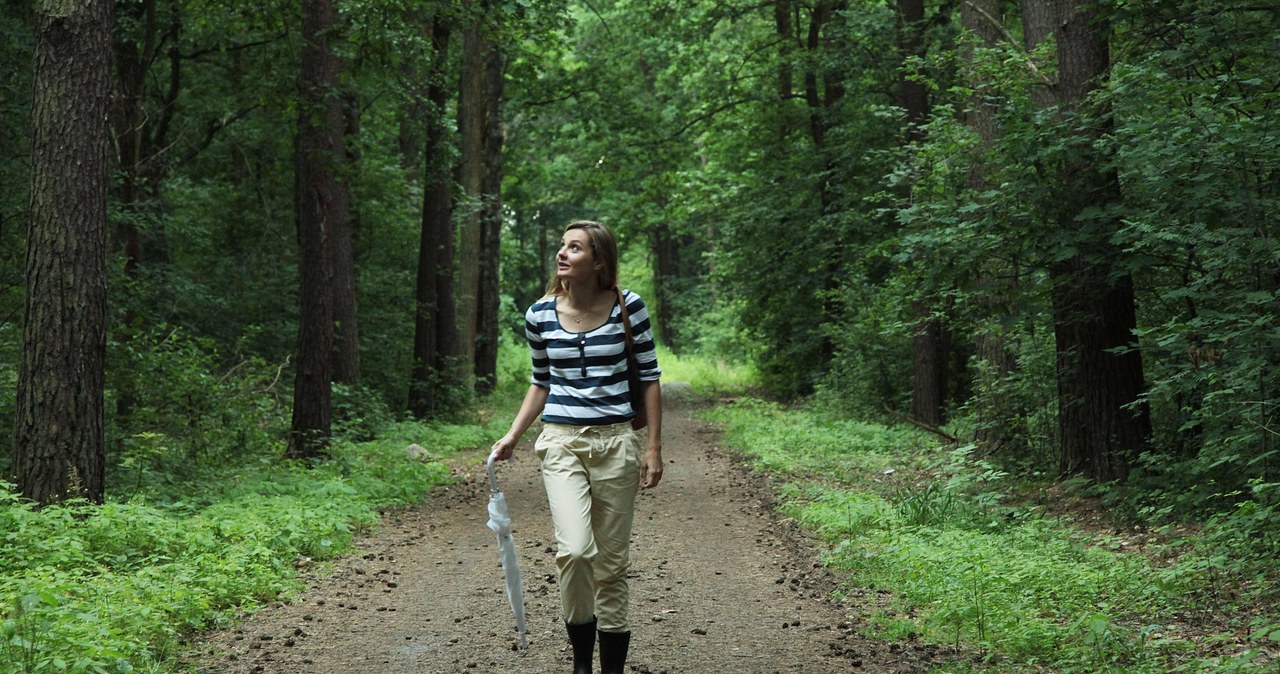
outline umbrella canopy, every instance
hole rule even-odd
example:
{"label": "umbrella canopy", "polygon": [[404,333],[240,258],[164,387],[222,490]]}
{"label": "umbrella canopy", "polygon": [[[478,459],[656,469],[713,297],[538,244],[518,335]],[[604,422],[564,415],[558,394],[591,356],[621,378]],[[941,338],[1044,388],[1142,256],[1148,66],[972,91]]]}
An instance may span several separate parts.
{"label": "umbrella canopy", "polygon": [[488,505],[489,518],[487,525],[497,536],[498,548],[505,578],[507,596],[515,617],[516,628],[519,635],[521,651],[527,650],[527,631],[525,621],[524,590],[514,543],[511,533],[511,521],[505,495],[499,490],[495,470],[495,456],[488,457],[487,466],[490,485],[490,497]]}

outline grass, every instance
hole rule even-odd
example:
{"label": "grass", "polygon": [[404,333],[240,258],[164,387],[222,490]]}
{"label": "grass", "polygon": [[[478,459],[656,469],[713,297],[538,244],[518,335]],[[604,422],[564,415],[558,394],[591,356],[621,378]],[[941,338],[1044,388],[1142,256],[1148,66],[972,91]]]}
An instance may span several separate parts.
{"label": "grass", "polygon": [[375,524],[382,509],[421,501],[432,486],[448,480],[448,471],[440,462],[405,460],[403,448],[414,441],[442,460],[458,450],[482,445],[495,435],[484,426],[469,424],[431,427],[406,423],[393,425],[377,441],[335,444],[328,459],[309,465],[284,460],[278,453],[268,454],[246,466],[203,470],[198,480],[97,506],[77,502],[37,510],[13,495],[12,485],[0,484],[0,671],[4,674],[43,672],[105,673],[173,671],[183,637],[223,623],[296,589],[298,565],[330,559],[351,549],[356,534]]}
{"label": "grass", "polygon": [[752,365],[732,362],[724,359],[701,356],[691,357],[682,357],[659,345],[658,350],[658,360],[663,372],[662,378],[666,382],[687,382],[698,394],[706,396],[718,396],[741,393],[748,390],[757,383],[757,373]]}
{"label": "grass", "polygon": [[972,448],[944,447],[916,430],[834,419],[806,409],[787,409],[761,401],[744,400],[706,413],[725,430],[725,442],[746,457],[754,468],[777,476],[785,512],[829,543],[826,563],[847,573],[851,585],[890,590],[893,603],[871,620],[870,634],[891,640],[911,632],[935,643],[951,644],[986,656],[984,665],[954,665],[939,671],[1039,671],[1046,668],[1062,672],[1272,671],[1278,614],[1247,610],[1244,600],[1222,605],[1225,615],[1253,615],[1253,624],[1216,620],[1202,626],[1188,620],[1209,592],[1219,600],[1242,588],[1212,587],[1201,569],[1207,557],[1166,548],[1151,548],[1146,555],[1127,551],[1116,536],[1081,530],[1018,495],[1027,487],[972,455]]}

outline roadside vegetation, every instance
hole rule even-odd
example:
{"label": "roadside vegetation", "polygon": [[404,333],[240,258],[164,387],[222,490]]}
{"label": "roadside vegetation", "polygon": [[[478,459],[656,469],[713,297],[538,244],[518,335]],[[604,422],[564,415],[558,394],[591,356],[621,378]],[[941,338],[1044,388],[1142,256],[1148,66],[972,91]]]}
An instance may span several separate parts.
{"label": "roadside vegetation", "polygon": [[[818,411],[818,405],[786,407],[753,398],[709,410],[705,416],[725,429],[727,443],[755,468],[775,476],[784,511],[830,544],[825,563],[848,574],[848,587],[887,591],[887,601],[873,603],[867,630],[888,639],[915,638],[956,646],[981,656],[973,670],[1088,672],[1273,672],[1280,662],[1280,612],[1276,611],[1280,517],[1267,490],[1242,495],[1236,509],[1196,521],[1135,520],[1125,508],[1110,507],[1107,489],[1088,489],[1082,481],[1055,482],[1053,476],[1011,473],[967,444],[950,443],[917,428],[847,420]],[[963,671],[971,665],[951,665],[942,671]]]}
{"label": "roadside vegetation", "polygon": [[[288,409],[271,395],[276,369],[247,361],[223,377],[212,377],[215,353],[172,335],[161,344],[131,344],[138,380],[150,382],[132,402],[134,418],[151,418],[152,431],[120,436],[122,457],[110,483],[118,486],[101,506],[75,500],[39,508],[15,495],[12,484],[0,482],[0,674],[48,672],[106,674],[179,671],[184,640],[202,631],[227,624],[298,589],[300,571],[349,552],[357,536],[377,524],[382,511],[428,500],[430,489],[451,479],[444,461],[463,451],[485,446],[501,434],[510,419],[494,419],[489,406],[511,407],[523,388],[514,381],[454,420],[429,423],[399,420],[375,400],[356,391],[343,391],[338,403],[342,433],[324,458],[312,461],[287,460],[283,441]],[[524,355],[509,347],[506,362]]]}

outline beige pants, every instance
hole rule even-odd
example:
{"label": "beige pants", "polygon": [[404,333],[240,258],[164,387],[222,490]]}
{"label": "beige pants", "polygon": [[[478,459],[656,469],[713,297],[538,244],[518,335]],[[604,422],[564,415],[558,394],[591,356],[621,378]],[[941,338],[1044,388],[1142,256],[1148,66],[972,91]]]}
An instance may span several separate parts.
{"label": "beige pants", "polygon": [[628,423],[606,426],[578,426],[547,424],[535,444],[535,452],[542,461],[542,474],[553,519],[558,549],[556,559],[558,567],[563,619],[570,624],[589,623],[595,616],[598,629],[608,632],[628,632],[629,591],[626,576],[629,564],[629,549],[640,470],[640,450],[638,437]]}

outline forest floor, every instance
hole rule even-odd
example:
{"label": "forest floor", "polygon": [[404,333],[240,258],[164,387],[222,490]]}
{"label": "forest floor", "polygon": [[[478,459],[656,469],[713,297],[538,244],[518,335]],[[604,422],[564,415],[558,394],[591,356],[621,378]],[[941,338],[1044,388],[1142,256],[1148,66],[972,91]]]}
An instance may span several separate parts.
{"label": "forest floor", "polygon": [[[208,635],[197,645],[192,667],[206,674],[338,674],[551,673],[571,670],[555,579],[553,531],[536,460],[530,449],[530,432],[512,464],[500,466],[499,483],[509,502],[526,591],[529,651],[517,654],[513,615],[507,603],[494,535],[486,528],[488,491],[481,453],[460,455],[453,460],[455,483],[437,489],[419,507],[388,513],[379,527],[358,542],[357,553],[306,572],[306,588],[286,602],[273,603],[235,627]],[[848,587],[835,599],[842,580],[820,566],[818,544],[775,510],[774,491],[765,479],[749,471],[719,446],[719,433],[692,415],[697,403],[668,394],[664,426],[665,475],[659,487],[643,492],[638,502],[630,573],[632,641],[628,670],[637,674],[923,672],[962,655],[947,648],[913,641],[885,642],[861,637],[866,619],[886,598],[874,591]]]}

